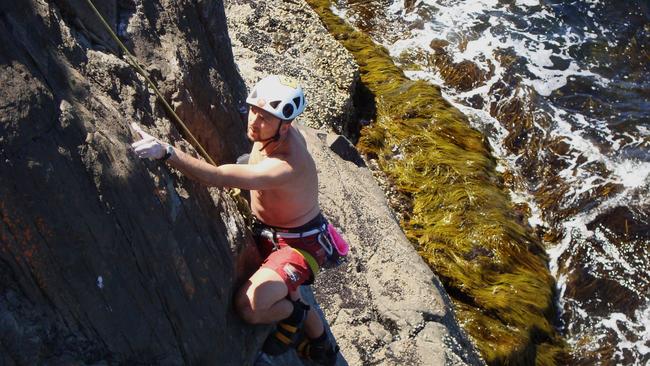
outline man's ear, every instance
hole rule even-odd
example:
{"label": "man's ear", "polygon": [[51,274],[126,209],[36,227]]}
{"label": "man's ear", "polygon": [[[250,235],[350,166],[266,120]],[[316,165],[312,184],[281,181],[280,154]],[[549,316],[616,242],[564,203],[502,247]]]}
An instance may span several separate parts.
{"label": "man's ear", "polygon": [[293,120],[283,120],[282,123],[281,130],[284,132],[282,133],[286,133],[291,126],[291,124]]}

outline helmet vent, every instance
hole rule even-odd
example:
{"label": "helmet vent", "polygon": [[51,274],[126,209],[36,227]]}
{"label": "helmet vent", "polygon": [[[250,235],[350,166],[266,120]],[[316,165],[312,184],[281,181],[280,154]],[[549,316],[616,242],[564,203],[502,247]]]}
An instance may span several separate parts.
{"label": "helmet vent", "polygon": [[307,104],[303,90],[298,84],[297,80],[280,75],[269,75],[257,82],[257,84],[250,89],[250,93],[246,99],[246,104],[255,107],[261,108],[275,117],[285,121],[291,121],[300,115],[304,110]]}
{"label": "helmet vent", "polygon": [[289,119],[293,113],[294,109],[294,107],[290,104],[286,104],[283,108],[282,112],[285,118],[285,119]]}

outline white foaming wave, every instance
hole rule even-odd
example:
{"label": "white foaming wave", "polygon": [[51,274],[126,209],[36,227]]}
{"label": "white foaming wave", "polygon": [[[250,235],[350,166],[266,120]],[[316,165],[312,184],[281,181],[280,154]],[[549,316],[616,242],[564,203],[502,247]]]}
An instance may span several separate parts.
{"label": "white foaming wave", "polygon": [[562,309],[564,307],[565,297],[564,295],[566,291],[568,278],[568,275],[564,274],[560,274],[560,275],[555,276],[556,280],[556,286],[558,290],[558,297],[557,304],[559,309]]}
{"label": "white foaming wave", "polygon": [[[620,252],[619,248],[612,244],[610,240],[606,237],[606,232],[610,230],[598,227],[594,231],[593,237],[601,243],[602,249],[606,255],[600,253],[597,255],[590,254],[593,260],[592,265],[596,264],[600,264],[603,270],[608,271],[612,275],[611,271],[613,271],[617,268],[623,268],[625,275],[632,275],[637,273],[639,271],[634,266],[630,264]],[[618,278],[624,283],[629,285],[625,278]],[[634,287],[626,286],[635,292]]]}
{"label": "white foaming wave", "polygon": [[[497,169],[502,172],[508,170],[516,173],[521,176],[519,168],[516,163],[517,157],[511,154],[508,154],[504,145],[500,143],[508,136],[509,131],[505,128],[493,117],[487,111],[474,109],[470,107],[452,101],[452,104],[468,117],[471,126],[479,131],[483,129],[487,123],[493,128],[492,134],[485,134],[492,149],[496,157],[498,157],[497,164]],[[453,100],[447,95],[442,95],[448,100]]]}
{"label": "white foaming wave", "polygon": [[405,70],[404,73],[406,77],[412,80],[420,80],[427,81],[435,85],[443,85],[444,81],[439,74],[421,70]]}
{"label": "white foaming wave", "polygon": [[650,162],[639,162],[627,159],[619,162],[614,165],[613,173],[619,178],[619,182],[625,186],[625,187],[632,188],[640,187],[650,183],[649,181],[650,177]]}
{"label": "white foaming wave", "polygon": [[[464,51],[454,53],[455,61],[470,60],[480,65],[485,64],[480,60],[486,57],[495,65],[500,64],[495,56],[495,50],[512,48],[517,55],[527,60],[526,66],[529,72],[536,77],[532,79],[524,79],[522,84],[532,86],[541,96],[548,96],[554,91],[566,85],[569,77],[581,76],[597,79],[601,83],[608,82],[600,76],[590,71],[581,69],[577,64],[568,54],[568,49],[580,42],[580,38],[570,34],[564,34],[562,43],[555,40],[549,40],[546,35],[534,35],[527,33],[513,31],[506,36],[502,35],[497,37],[488,32],[484,32],[480,39],[470,41]],[[551,43],[561,47],[562,51],[561,56],[570,62],[567,68],[563,70],[551,69],[554,65],[551,56],[560,57],[554,51],[546,46],[545,42]],[[500,23],[507,26],[501,20],[491,17],[490,24]],[[517,34],[518,38],[512,36]]]}
{"label": "white foaming wave", "polygon": [[[551,131],[551,135],[561,139],[572,147],[574,152],[570,165],[558,174],[561,178],[570,183],[575,187],[579,187],[575,193],[580,194],[608,182],[622,185],[627,188],[636,188],[641,187],[648,183],[648,178],[650,174],[650,162],[643,162],[615,157],[611,158],[602,153],[588,138],[581,136],[584,131],[574,130],[576,125],[602,131],[607,140],[611,144],[614,151],[618,149],[619,143],[612,138],[611,134],[607,133],[605,125],[598,126],[596,122],[588,120],[583,114],[575,113],[570,115],[565,111],[552,106],[556,127]],[[590,162],[602,162],[611,174],[608,178],[595,176],[585,168]],[[586,158],[586,162],[578,164],[579,157]],[[567,118],[571,118],[573,123],[568,123]]]}
{"label": "white foaming wave", "polygon": [[530,7],[540,5],[540,4],[539,0],[517,0],[515,3],[515,5],[519,6],[523,6]]}
{"label": "white foaming wave", "polygon": [[[607,317],[601,318],[596,325],[596,328],[601,328],[605,334],[608,329],[616,333],[619,340],[615,346],[616,350],[614,356],[618,356],[619,360],[624,358],[624,350],[628,350],[639,355],[645,355],[650,352],[650,348],[645,344],[650,342],[650,307],[647,303],[643,308],[635,312],[636,321],[621,313],[612,313]],[[632,339],[629,338],[631,332],[633,334]]]}
{"label": "white foaming wave", "polygon": [[[398,54],[406,46],[427,49],[430,41],[431,37],[450,40],[455,39],[459,39],[463,33],[463,26],[471,25],[478,21],[477,16],[480,14],[475,9],[494,9],[498,5],[498,1],[484,0],[473,2],[459,2],[452,7],[448,7],[441,5],[436,1],[429,1],[425,0],[422,3],[438,8],[437,12],[434,19],[426,21],[423,29],[415,29],[411,31],[412,39],[401,40],[391,45],[385,45],[387,48],[396,50]],[[401,15],[400,20],[408,22],[421,21],[416,12],[407,14],[403,6],[403,1],[399,1],[394,2],[390,9],[392,13],[398,13]],[[427,42],[413,42],[419,39],[430,40]]]}
{"label": "white foaming wave", "polygon": [[[573,240],[580,239],[593,235],[592,231],[588,229],[586,223],[591,221],[583,217],[590,214],[583,214],[575,216],[568,220],[563,222],[562,224],[565,234],[558,244],[547,248],[546,252],[549,256],[549,268],[553,276],[557,278],[565,274],[561,271],[559,258],[571,248],[571,244]],[[564,266],[566,269],[570,263],[565,261]],[[571,257],[567,260],[570,261]]]}
{"label": "white foaming wave", "polygon": [[[492,26],[481,33],[480,38],[468,41],[462,52],[454,52],[452,56],[455,63],[465,60],[472,61],[484,70],[488,70],[488,60],[494,65],[499,65],[494,51],[511,48],[520,56],[527,60],[526,68],[535,78],[523,79],[523,84],[533,87],[540,95],[547,96],[556,90],[566,85],[569,77],[581,76],[595,79],[599,84],[606,85],[609,81],[588,70],[581,69],[571,57],[569,53],[570,48],[583,42],[585,37],[584,32],[576,35],[570,27],[565,34],[555,35],[552,39],[546,35],[537,35],[518,31],[503,19],[492,16],[488,22]],[[435,19],[426,22],[422,28],[411,30],[411,38],[399,40],[392,44],[383,44],[390,52],[393,57],[399,56],[403,51],[418,48],[428,51],[430,42],[434,39],[456,40],[464,37],[463,27],[471,26],[479,21],[478,16],[489,10],[500,10],[498,2],[485,0],[478,2],[461,2],[448,7],[442,6],[433,1],[422,2],[439,7]],[[406,14],[401,2],[395,2],[390,8],[392,12],[404,14],[402,21],[411,22],[418,20],[416,12]],[[569,65],[563,70],[553,69],[552,55],[569,60]],[[495,26],[503,26],[511,29],[510,34],[495,36],[491,30]],[[544,42],[560,47],[561,55],[556,54],[552,49],[547,48]],[[549,12],[543,11],[549,17],[553,17]],[[595,38],[597,34],[593,34],[588,37]]]}
{"label": "white foaming wave", "polygon": [[[481,33],[480,38],[468,41],[464,51],[451,54],[455,62],[471,60],[484,70],[488,69],[487,60],[491,61],[492,65],[500,64],[495,57],[495,50],[513,48],[517,54],[527,60],[527,68],[536,77],[530,80],[524,80],[525,84],[533,87],[541,95],[546,96],[567,84],[567,78],[573,76],[582,76],[592,78],[599,84],[606,86],[609,80],[588,70],[580,68],[569,54],[571,49],[584,43],[585,38],[597,38],[598,34],[582,29],[567,28],[565,33],[550,36],[543,34],[534,34],[517,31],[515,26],[502,18],[491,16],[489,21],[490,27]],[[422,29],[415,29],[411,31],[412,38],[400,40],[392,44],[384,44],[394,57],[407,49],[419,48],[427,50],[432,39],[444,39],[452,41],[462,39],[471,32],[467,29],[480,21],[479,16],[490,11],[500,12],[504,10],[497,0],[455,1],[448,5],[440,1],[426,0],[416,2],[415,6],[426,4],[438,9],[434,19],[426,21]],[[410,22],[420,21],[417,12],[406,13],[402,1],[395,0],[388,9],[390,14],[401,16],[401,21]],[[551,55],[564,58],[570,63],[565,70],[555,70],[548,68],[553,66]],[[533,17],[550,19],[561,24],[562,19],[556,19],[554,15],[544,9],[535,13]],[[506,35],[494,36],[491,30],[496,26],[506,27],[511,31]],[[534,6],[539,4],[538,0],[518,1],[518,5]],[[545,47],[545,42],[554,45],[560,49],[560,55]],[[602,34],[611,32],[599,24],[595,24],[597,32]],[[594,0],[592,7],[599,2]]]}
{"label": "white foaming wave", "polygon": [[[588,252],[589,262],[593,264],[597,263],[609,270],[609,276],[623,286],[643,297],[647,298],[648,294],[639,293],[638,288],[644,288],[637,283],[632,283],[628,280],[626,275],[637,273],[641,270],[622,256],[618,248],[614,246],[599,228],[589,231],[587,224],[593,222],[599,215],[617,207],[625,207],[636,203],[633,197],[624,191],[601,202],[594,208],[588,211],[579,213],[569,219],[562,222],[562,228],[565,234],[558,244],[548,248],[546,252],[549,256],[549,267],[553,276],[558,278],[558,287],[561,283],[559,279],[566,277],[565,269],[571,268],[571,263],[574,253],[572,249],[572,243],[585,242],[591,239],[598,241],[602,247],[603,251],[598,253]],[[560,257],[565,261],[560,269]]]}
{"label": "white foaming wave", "polygon": [[[571,146],[575,152],[569,165],[564,169],[558,173],[558,176],[571,185],[574,190],[573,197],[597,187],[602,181],[597,181],[598,176],[594,176],[583,168],[587,162],[601,161],[605,160],[603,155],[593,143],[579,133],[579,131],[574,131],[572,125],[567,120],[569,114],[565,111],[551,105],[554,112],[554,121],[556,125],[550,133],[554,138],[558,138]],[[574,114],[570,117],[580,121],[579,123],[586,123],[583,116],[579,114]],[[586,158],[586,163],[577,163],[580,157]]]}
{"label": "white foaming wave", "polygon": [[561,88],[567,84],[567,79],[571,76],[579,75],[586,76],[593,76],[595,75],[589,72],[580,71],[577,65],[572,61],[570,65],[567,69],[560,72],[550,72],[550,70],[538,67],[534,67],[528,66],[529,71],[538,76],[539,79],[525,80],[523,84],[532,86],[540,95],[545,96],[551,95],[553,91]]}
{"label": "white foaming wave", "polygon": [[[559,291],[558,306],[561,309],[565,307],[567,300],[564,295],[566,291],[569,271],[567,269],[572,268],[572,264],[574,252],[572,245],[577,242],[585,242],[592,238],[598,240],[603,246],[604,252],[594,255],[594,251],[588,251],[590,261],[600,263],[602,266],[618,270],[609,272],[610,279],[617,281],[620,285],[632,291],[645,300],[647,304],[637,310],[637,316],[638,322],[632,324],[643,339],[630,345],[629,340],[617,332],[623,344],[616,344],[617,352],[621,352],[625,348],[637,350],[642,355],[649,350],[644,344],[650,337],[650,310],[648,306],[648,294],[640,293],[638,289],[646,287],[637,283],[631,283],[628,279],[630,274],[638,272],[637,267],[628,262],[620,253],[618,249],[608,240],[598,228],[592,231],[587,228],[587,224],[593,221],[598,215],[614,208],[633,204],[634,199],[624,191],[600,203],[595,209],[580,213],[562,222],[562,228],[565,235],[556,246],[549,247],[546,251],[549,256],[549,268],[552,274],[556,279]],[[578,302],[571,300],[573,305],[572,309],[580,317],[586,320],[592,318],[585,310],[580,308]],[[575,345],[578,340],[569,338],[569,342]],[[628,323],[624,324],[629,327]]]}
{"label": "white foaming wave", "polygon": [[339,8],[334,5],[337,3],[333,2],[330,7],[330,11],[332,11],[332,13],[342,19],[349,19],[348,15],[347,14],[347,9],[343,8]]}
{"label": "white foaming wave", "polygon": [[403,52],[415,49],[421,49],[426,50],[433,39],[437,39],[435,30],[432,24],[426,24],[423,29],[412,32],[412,37],[405,39],[401,39],[392,44],[381,44],[389,50],[391,57],[396,58]]}
{"label": "white foaming wave", "polygon": [[[453,61],[457,63],[466,60],[472,61],[486,72],[489,68],[488,62],[499,67],[495,74],[484,86],[487,92],[493,83],[501,79],[504,71],[496,58],[495,50],[511,48],[519,55],[528,60],[527,68],[538,79],[524,80],[523,84],[532,86],[539,94],[547,96],[553,91],[566,85],[568,76],[598,76],[592,73],[580,70],[573,60],[568,68],[562,71],[548,69],[554,65],[550,58],[553,52],[542,43],[546,37],[541,35],[541,39],[532,39],[533,35],[513,32],[522,38],[517,40],[510,35],[495,36],[490,30],[483,32],[480,38],[468,41],[462,52],[456,52],[452,54]],[[475,23],[479,14],[473,3],[461,3],[454,7],[441,7],[435,20],[427,23],[420,29],[411,30],[411,38],[397,40],[394,44],[383,44],[389,49],[392,56],[397,58],[402,52],[418,48],[426,51],[433,39],[459,39],[458,30],[461,26]],[[507,25],[500,18],[490,17],[489,24]],[[484,1],[482,9],[497,6],[498,2]],[[566,36],[565,44],[570,45],[579,40],[579,38]],[[415,14],[405,20],[417,20],[412,18]],[[473,90],[474,95],[479,91]]]}
{"label": "white foaming wave", "polygon": [[519,191],[510,191],[510,198],[513,203],[525,203],[530,209],[530,217],[528,218],[528,222],[531,227],[536,227],[540,225],[545,225],[545,222],[542,217],[542,211],[539,207],[530,194],[525,194]]}
{"label": "white foaming wave", "polygon": [[[564,308],[567,302],[565,296],[569,272],[562,269],[571,268],[571,263],[573,259],[572,242],[577,241],[583,242],[590,238],[595,238],[603,244],[604,252],[593,256],[593,251],[589,252],[590,259],[595,262],[600,263],[603,267],[613,269],[618,267],[618,275],[613,275],[613,271],[609,270],[610,279],[615,280],[621,285],[636,293],[647,301],[648,294],[639,293],[638,288],[644,288],[637,283],[630,283],[626,277],[638,271],[621,256],[617,248],[597,229],[593,231],[589,230],[586,224],[592,221],[601,212],[625,203],[627,197],[620,195],[602,204],[600,208],[589,212],[580,214],[562,223],[566,236],[555,246],[546,250],[549,256],[549,265],[551,272],[556,279],[559,294],[557,302],[560,309]],[[614,313],[591,328],[599,334],[597,338],[602,339],[610,328],[617,334],[618,340],[615,345],[617,355],[621,357],[625,349],[644,355],[650,350],[645,344],[650,338],[650,309],[647,303],[636,311],[636,322],[629,319],[622,314]],[[570,300],[572,304],[571,308],[574,313],[586,321],[594,317],[580,307],[580,303],[574,300]],[[630,339],[619,327],[615,320],[621,320],[627,329],[633,329],[638,336],[637,340]],[[580,338],[569,338],[568,342],[576,347]],[[560,260],[562,256],[564,261],[560,269]],[[569,255],[564,257],[568,250]]]}
{"label": "white foaming wave", "polygon": [[[584,76],[591,77],[605,84],[608,81],[588,71],[580,70],[575,62],[571,61],[569,67],[563,72],[550,71],[544,67],[551,64],[550,51],[543,45],[542,40],[559,45],[563,44],[565,50],[574,45],[578,45],[582,41],[578,35],[569,32],[554,40],[543,39],[543,36],[538,37],[538,48],[529,47],[529,43],[522,40],[494,36],[490,31],[484,31],[480,39],[469,41],[464,51],[454,53],[455,61],[487,59],[497,66],[493,77],[481,87],[468,92],[454,95],[452,90],[443,87],[443,96],[469,117],[474,127],[481,129],[481,124],[488,123],[497,130],[496,136],[488,136],[495,155],[500,157],[500,164],[513,171],[518,171],[515,161],[517,157],[509,153],[499,142],[509,133],[501,124],[487,113],[473,109],[455,101],[474,95],[479,94],[490,100],[489,91],[493,83],[501,79],[505,71],[494,57],[494,50],[512,46],[518,55],[523,55],[529,60],[538,60],[528,68],[532,73],[554,81],[552,86],[544,83],[543,79],[527,81],[541,95],[548,95],[553,90],[566,84],[567,77]],[[572,196],[576,197],[607,182],[621,184],[627,188],[635,188],[647,183],[650,172],[650,163],[611,158],[602,153],[594,143],[574,129],[575,125],[602,131],[611,145],[613,151],[617,151],[619,143],[612,138],[604,122],[587,120],[583,115],[575,113],[570,115],[564,110],[551,106],[557,127],[549,132],[552,136],[560,137],[574,149],[575,153],[570,162],[569,167],[559,173],[574,189]],[[450,29],[451,24],[472,24],[476,19],[476,8],[465,3],[459,4],[455,7],[445,7],[430,1],[426,3],[438,6],[443,16],[436,17],[436,22],[444,22],[446,18],[450,24],[435,27],[427,23],[422,30],[414,30],[411,38],[398,41],[391,45],[385,45],[394,56],[415,48],[426,49],[433,38],[448,38],[451,31],[444,31],[440,34],[434,34],[435,29]],[[588,236],[594,234],[586,229],[584,218],[579,216],[566,223],[567,233],[576,230]],[[608,178],[594,176],[592,172],[586,169],[589,162],[602,161],[611,174]],[[430,77],[425,70],[409,75],[444,85],[444,81],[437,72],[432,71]],[[565,241],[556,247],[557,257],[568,248],[570,241]],[[482,10],[499,5],[493,1],[482,1]],[[532,202],[532,199],[522,199],[527,194],[515,194],[516,200]],[[402,1],[396,1],[391,8],[394,13],[401,5]],[[649,134],[650,130],[642,126],[637,126],[643,134]],[[578,164],[577,160],[580,155],[588,160],[584,163]],[[542,221],[535,218],[533,222],[537,224]],[[486,63],[484,61],[478,63],[480,67]],[[541,125],[539,130],[546,130]],[[573,125],[567,121],[571,118]]]}
{"label": "white foaming wave", "polygon": [[[646,186],[650,184],[650,162],[645,162],[613,156],[611,157],[604,153],[591,141],[582,135],[585,130],[575,130],[576,125],[593,130],[600,130],[612,145],[612,150],[617,151],[620,142],[613,140],[605,124],[589,120],[581,114],[577,113],[572,114],[551,105],[553,111],[553,119],[557,126],[550,132],[552,137],[561,139],[571,147],[571,158],[567,167],[557,174],[571,186],[572,190],[570,194],[571,198],[566,200],[566,205],[571,205],[572,201],[580,195],[607,183],[624,186],[626,194],[637,188]],[[595,175],[589,168],[589,163],[598,162],[602,163],[610,174],[606,176]],[[587,160],[579,164],[580,158]],[[650,193],[644,193],[644,197],[648,197]],[[573,123],[568,122],[569,117]]]}

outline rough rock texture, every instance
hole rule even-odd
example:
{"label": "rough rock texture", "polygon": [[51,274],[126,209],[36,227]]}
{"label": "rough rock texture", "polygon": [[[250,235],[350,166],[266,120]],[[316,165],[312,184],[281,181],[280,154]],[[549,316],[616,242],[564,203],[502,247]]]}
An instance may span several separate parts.
{"label": "rough rock texture", "polygon": [[352,57],[327,31],[321,24],[317,14],[303,1],[285,1],[277,0],[260,2],[251,0],[225,0],[229,32],[233,46],[233,52],[243,78],[250,88],[258,80],[269,74],[284,74],[298,79],[305,90],[308,107],[300,120],[315,128],[333,129],[339,133],[348,131],[353,111],[351,95],[355,89],[358,78],[358,69]]}
{"label": "rough rock texture", "polygon": [[[234,201],[224,191],[209,190],[176,175],[161,163],[138,160],[128,148],[134,137],[128,126],[135,121],[154,134],[176,142],[180,137],[134,71],[118,57],[117,50],[83,0],[38,1],[0,2],[0,232],[0,365],[84,364],[243,365],[251,363],[268,327],[248,327],[232,312],[232,296],[238,282],[256,263],[245,264],[251,241]],[[236,106],[246,92],[233,64],[222,4],[217,1],[167,1],[163,3],[103,0],[100,7],[188,124],[217,162],[229,161],[249,147]]]}
{"label": "rough rock texture", "polygon": [[350,261],[343,266],[323,272],[315,285],[316,296],[350,365],[479,365],[483,364],[474,347],[460,329],[453,312],[453,308],[438,279],[415,251],[402,232],[373,176],[368,169],[341,158],[330,149],[331,144],[340,144],[342,137],[305,128],[304,133],[319,170],[320,202],[325,215],[339,228],[351,245]]}

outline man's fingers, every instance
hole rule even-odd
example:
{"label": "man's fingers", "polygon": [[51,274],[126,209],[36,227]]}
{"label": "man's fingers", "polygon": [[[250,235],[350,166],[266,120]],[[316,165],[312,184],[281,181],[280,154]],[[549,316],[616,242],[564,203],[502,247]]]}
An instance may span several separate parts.
{"label": "man's fingers", "polygon": [[152,136],[148,136],[148,137],[142,139],[135,142],[131,144],[131,147],[134,149],[142,145],[150,143],[150,142],[155,140]]}
{"label": "man's fingers", "polygon": [[[142,140],[138,142],[138,143],[132,145],[134,149],[135,152],[137,153],[142,151],[151,149],[158,144],[158,142],[154,140],[145,141],[147,140]],[[137,144],[137,146],[133,146],[136,145]]]}
{"label": "man's fingers", "polygon": [[157,140],[153,139],[148,141],[143,141],[136,146],[134,146],[134,152],[138,157],[143,158],[158,159],[164,156],[164,145]]}
{"label": "man's fingers", "polygon": [[139,140],[131,144],[131,147],[136,155],[140,158],[156,159],[164,155],[164,149],[163,144],[159,140],[145,132],[142,129],[136,122],[131,124],[131,128],[141,136],[141,140]]}
{"label": "man's fingers", "polygon": [[137,123],[134,122],[131,124],[131,128],[135,131],[139,133],[142,133],[143,132],[141,128]]}
{"label": "man's fingers", "polygon": [[153,154],[153,150],[151,147],[147,146],[141,146],[135,149],[134,148],[134,153],[140,158],[150,158]]}
{"label": "man's fingers", "polygon": [[145,139],[152,136],[142,130],[142,129],[137,123],[133,122],[130,127],[140,135],[142,139]]}

